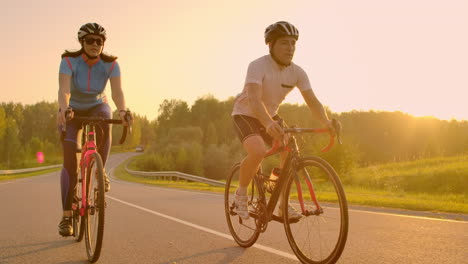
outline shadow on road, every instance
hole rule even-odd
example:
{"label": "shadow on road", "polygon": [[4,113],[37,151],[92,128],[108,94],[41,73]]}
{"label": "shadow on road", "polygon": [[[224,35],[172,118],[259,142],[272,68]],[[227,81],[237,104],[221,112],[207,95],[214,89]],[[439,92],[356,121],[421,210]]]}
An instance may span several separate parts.
{"label": "shadow on road", "polygon": [[[233,247],[229,247],[212,250],[205,252],[201,252],[193,255],[175,259],[166,262],[162,262],[158,264],[173,264],[181,262],[185,263],[189,260],[193,260],[193,263],[201,263],[195,259],[201,257],[209,257],[211,254],[213,257],[219,258],[220,255],[225,255],[216,262],[209,262],[212,263],[230,263],[232,262],[245,253],[246,249],[241,247],[235,246],[231,246]],[[214,259],[210,259],[210,261],[212,260]]]}
{"label": "shadow on road", "polygon": [[[6,246],[4,247],[0,247],[0,252],[3,252],[0,256],[0,263],[3,263],[3,261],[11,260],[11,259],[24,256],[42,252],[68,246],[72,244],[77,244],[75,240],[55,240],[53,241],[44,242],[38,243],[26,244]],[[23,252],[22,248],[29,248],[24,251]],[[75,263],[84,263],[82,262],[72,262]],[[11,255],[8,254],[9,250]],[[72,263],[70,262],[64,262],[67,263]],[[33,248],[35,249],[28,249]]]}

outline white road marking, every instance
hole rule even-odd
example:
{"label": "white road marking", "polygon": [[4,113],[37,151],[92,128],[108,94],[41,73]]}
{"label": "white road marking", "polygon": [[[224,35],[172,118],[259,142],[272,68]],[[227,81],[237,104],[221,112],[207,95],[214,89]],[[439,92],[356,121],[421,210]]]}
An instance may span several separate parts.
{"label": "white road marking", "polygon": [[[232,241],[234,240],[231,235],[226,234],[204,227],[170,216],[148,209],[128,202],[119,199],[108,195],[105,197],[113,200],[135,208],[170,220],[190,227],[212,234]],[[287,258],[294,260],[297,260],[297,257],[295,255],[291,254],[269,247],[258,244],[254,244],[252,247],[260,249],[268,252],[274,254]]]}
{"label": "white road marking", "polygon": [[348,209],[349,211],[362,212],[360,213],[376,214],[385,215],[399,217],[413,218],[417,219],[430,220],[447,222],[451,222],[468,224],[468,222],[467,221],[459,220],[446,219],[418,216],[406,215],[394,213],[389,213],[379,212],[369,211],[354,209]]}

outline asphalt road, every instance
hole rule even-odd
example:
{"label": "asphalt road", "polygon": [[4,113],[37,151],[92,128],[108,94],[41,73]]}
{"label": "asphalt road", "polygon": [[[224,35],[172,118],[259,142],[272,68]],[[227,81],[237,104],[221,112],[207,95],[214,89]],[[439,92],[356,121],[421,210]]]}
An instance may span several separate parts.
{"label": "asphalt road", "polygon": [[[112,179],[112,190],[107,195],[106,221],[103,248],[99,263],[267,263],[298,263],[289,246],[282,225],[272,222],[254,246],[248,249],[240,248],[232,239],[226,224],[222,195],[203,192],[161,188]],[[351,209],[350,214],[350,229],[347,244],[339,263],[468,263],[468,222],[437,219]],[[5,182],[0,182],[0,263],[87,263],[85,247],[84,242],[78,243],[70,238],[63,238],[57,234],[57,226],[61,216],[59,173],[55,172],[24,179]],[[112,169],[133,154],[125,153],[111,156],[106,169],[112,174]]]}

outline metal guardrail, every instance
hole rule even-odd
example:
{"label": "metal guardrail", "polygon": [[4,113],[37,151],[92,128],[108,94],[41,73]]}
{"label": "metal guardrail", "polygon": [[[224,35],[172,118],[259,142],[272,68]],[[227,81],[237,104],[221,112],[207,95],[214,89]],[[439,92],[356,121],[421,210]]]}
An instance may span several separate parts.
{"label": "metal guardrail", "polygon": [[205,183],[214,186],[220,186],[224,187],[225,183],[223,182],[210,179],[198,176],[188,174],[175,171],[148,172],[140,171],[136,171],[128,169],[128,165],[129,163],[128,162],[125,166],[125,170],[132,175],[143,176],[144,178],[155,179],[173,180],[174,178],[178,179],[182,179],[190,181]]}
{"label": "metal guardrail", "polygon": [[0,170],[0,175],[10,175],[15,174],[32,172],[44,170],[61,167],[64,166],[61,164],[59,165],[55,165],[40,167],[23,169],[13,170]]}

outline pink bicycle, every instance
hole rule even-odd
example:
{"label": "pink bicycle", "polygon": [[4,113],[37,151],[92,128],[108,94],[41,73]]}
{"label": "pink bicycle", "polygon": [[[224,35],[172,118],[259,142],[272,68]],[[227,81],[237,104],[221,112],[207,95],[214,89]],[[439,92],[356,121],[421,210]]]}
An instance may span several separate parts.
{"label": "pink bicycle", "polygon": [[[294,134],[307,133],[328,133],[329,129],[289,128],[285,128],[284,132],[290,136],[286,147],[279,147],[275,144],[266,156],[270,156],[281,151],[287,151],[287,158],[277,180],[273,182],[269,179],[269,174],[265,175],[261,167],[251,182],[248,189],[248,209],[250,217],[247,221],[237,216],[234,195],[239,183],[239,173],[240,163],[235,164],[226,182],[225,195],[225,213],[229,229],[235,241],[242,247],[250,247],[255,243],[261,233],[266,231],[269,222],[273,220],[283,223],[288,241],[297,258],[303,263],[335,263],[341,255],[346,243],[348,231],[348,208],[345,193],[337,173],[329,163],[318,157],[302,157]],[[340,124],[334,119],[335,131],[340,142]],[[327,151],[334,145],[334,137],[330,136],[329,145],[321,151]],[[290,218],[291,210],[300,212],[301,218]],[[279,215],[273,214],[276,206],[281,199]]]}
{"label": "pink bicycle", "polygon": [[[99,129],[99,125],[104,123],[111,124],[122,124],[122,120],[118,119],[109,119],[98,117],[86,117],[74,116],[72,119],[82,121],[84,127],[83,132],[84,143],[81,150],[77,150],[81,155],[79,163],[79,168],[78,177],[72,204],[73,218],[73,235],[79,243],[85,236],[85,242],[89,261],[93,263],[99,259],[102,246],[104,230],[104,222],[106,203],[105,199],[104,172],[103,163],[100,155],[97,151],[97,144],[95,138],[96,134],[94,130]],[[129,123],[129,127],[124,127],[121,138],[119,143],[122,144],[126,140],[127,130],[131,133],[131,113],[127,111],[126,118]]]}

